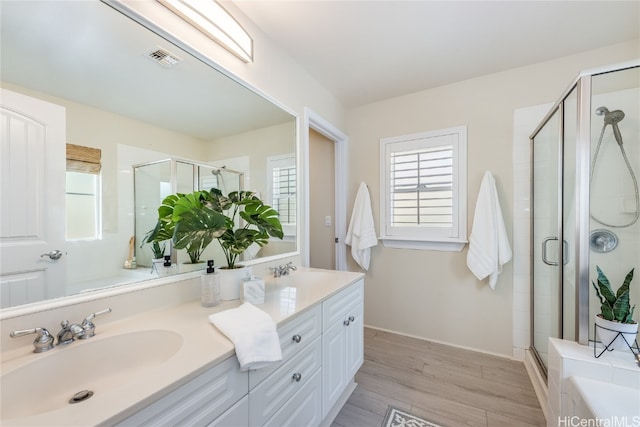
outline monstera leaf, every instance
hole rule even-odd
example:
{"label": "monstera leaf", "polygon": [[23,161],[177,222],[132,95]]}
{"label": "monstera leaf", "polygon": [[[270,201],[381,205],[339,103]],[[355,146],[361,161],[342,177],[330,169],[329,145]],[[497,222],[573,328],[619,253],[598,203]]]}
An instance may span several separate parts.
{"label": "monstera leaf", "polygon": [[253,192],[245,191],[234,191],[225,196],[217,189],[212,189],[209,194],[209,200],[212,206],[220,210],[227,218],[227,230],[217,238],[225,255],[228,268],[235,268],[238,256],[245,252],[253,243],[262,247],[268,243],[269,236],[282,239],[284,235],[277,211],[264,203]]}
{"label": "monstera leaf", "polygon": [[219,189],[213,188],[209,191],[197,191],[186,194],[179,193],[166,197],[158,209],[158,220],[154,229],[149,232],[144,241],[149,242],[173,239],[175,249],[185,249],[193,263],[197,262],[204,249],[216,238],[219,242],[226,258],[228,268],[235,268],[237,258],[253,244],[265,246],[271,237],[283,239],[283,230],[276,210],[265,204],[251,191],[234,191],[225,196]]}
{"label": "monstera leaf", "polygon": [[209,244],[226,230],[226,221],[224,215],[212,208],[209,202],[209,191],[196,191],[188,194],[178,193],[166,197],[158,209],[158,220],[154,229],[150,231],[145,240],[151,242],[173,239],[175,249],[185,249],[192,263],[198,262],[201,254]]}

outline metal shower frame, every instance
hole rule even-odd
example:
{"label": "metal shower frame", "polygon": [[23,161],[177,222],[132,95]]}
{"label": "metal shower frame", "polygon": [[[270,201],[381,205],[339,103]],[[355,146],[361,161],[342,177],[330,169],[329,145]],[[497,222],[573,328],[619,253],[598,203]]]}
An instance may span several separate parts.
{"label": "metal shower frame", "polygon": [[[577,97],[576,154],[575,192],[574,197],[576,209],[575,214],[575,285],[575,336],[579,344],[589,345],[589,260],[590,220],[590,178],[591,156],[591,112],[592,80],[594,76],[640,67],[640,59],[628,62],[582,72],[563,93],[530,136],[530,158],[533,163],[533,149],[534,139],[554,115],[558,111],[560,115],[558,154],[559,182],[560,188],[558,195],[558,237],[564,236],[563,223],[564,214],[563,195],[565,177],[563,173],[564,153],[564,132],[565,128],[564,103],[575,88]],[[530,221],[531,250],[530,267],[530,320],[531,349],[533,349],[534,326],[533,317],[534,292],[533,273],[534,269],[533,244],[533,216]],[[558,328],[562,339],[563,329],[563,268],[558,268],[560,312]],[[534,182],[533,177],[534,169],[531,165],[530,212],[534,213],[533,198]],[[546,369],[536,351],[531,351],[541,369],[546,375]],[[560,243],[558,259],[565,260],[565,245]]]}

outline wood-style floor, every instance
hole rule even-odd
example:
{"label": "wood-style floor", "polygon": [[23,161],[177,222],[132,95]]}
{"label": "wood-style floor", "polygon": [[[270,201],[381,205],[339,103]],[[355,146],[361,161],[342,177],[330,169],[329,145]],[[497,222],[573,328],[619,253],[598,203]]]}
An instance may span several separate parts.
{"label": "wood-style floor", "polygon": [[545,419],[523,364],[512,360],[376,330],[365,327],[364,350],[364,363],[356,376],[357,387],[334,421],[331,427],[380,427],[389,404],[425,419],[446,427],[467,426],[506,427],[547,425]]}

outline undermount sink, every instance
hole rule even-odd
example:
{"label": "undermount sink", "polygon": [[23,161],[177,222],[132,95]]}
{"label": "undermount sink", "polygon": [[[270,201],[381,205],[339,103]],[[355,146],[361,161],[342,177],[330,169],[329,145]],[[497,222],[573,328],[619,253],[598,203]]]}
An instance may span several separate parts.
{"label": "undermount sink", "polygon": [[167,330],[146,330],[105,337],[77,341],[65,347],[58,347],[39,355],[33,355],[34,361],[18,368],[2,374],[0,378],[0,387],[2,391],[1,418],[5,420],[32,416],[63,408],[78,393],[87,390],[93,392],[91,399],[97,398],[101,393],[123,387],[130,386],[135,379],[156,369],[178,352],[184,340],[180,334]]}

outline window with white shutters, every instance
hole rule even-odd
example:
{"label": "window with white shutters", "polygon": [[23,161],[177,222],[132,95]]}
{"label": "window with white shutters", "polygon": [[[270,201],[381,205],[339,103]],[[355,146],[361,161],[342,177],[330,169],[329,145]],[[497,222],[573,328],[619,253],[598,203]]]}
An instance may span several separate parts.
{"label": "window with white shutters", "polygon": [[460,251],[466,242],[466,126],[392,138],[381,139],[381,152],[381,238],[385,246],[424,249]]}
{"label": "window with white shutters", "polygon": [[296,232],[297,205],[296,190],[297,187],[295,153],[285,155],[271,156],[267,158],[267,164],[269,188],[268,187],[270,204],[278,213],[285,237],[290,236],[295,236]]}

